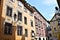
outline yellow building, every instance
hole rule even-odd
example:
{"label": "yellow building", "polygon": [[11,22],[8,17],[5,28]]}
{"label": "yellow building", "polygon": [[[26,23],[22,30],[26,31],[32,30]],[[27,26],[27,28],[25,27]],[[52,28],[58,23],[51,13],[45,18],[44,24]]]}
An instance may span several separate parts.
{"label": "yellow building", "polygon": [[56,0],[58,4],[58,7],[55,7],[56,11],[55,13],[56,13],[51,20],[50,23],[52,30],[52,37],[58,40],[60,40],[60,0]]}
{"label": "yellow building", "polygon": [[55,39],[56,40],[60,40],[60,13],[57,12],[53,17],[50,22],[51,27],[52,31],[52,36],[53,40]]}
{"label": "yellow building", "polygon": [[34,12],[31,6],[27,3],[26,2],[25,0],[0,0],[0,40],[34,40],[35,36],[35,30],[34,17]]}

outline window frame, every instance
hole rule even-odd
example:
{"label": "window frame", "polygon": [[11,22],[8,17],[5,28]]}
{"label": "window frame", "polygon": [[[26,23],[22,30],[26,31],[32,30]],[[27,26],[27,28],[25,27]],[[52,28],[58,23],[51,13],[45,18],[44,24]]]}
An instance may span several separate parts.
{"label": "window frame", "polygon": [[27,24],[27,17],[24,16],[24,24],[28,25]]}
{"label": "window frame", "polygon": [[58,20],[58,25],[60,25],[60,20]]}
{"label": "window frame", "polygon": [[28,29],[25,29],[25,37],[28,37]]}
{"label": "window frame", "polygon": [[30,19],[31,23],[32,28],[33,26],[33,21],[31,20]]}
{"label": "window frame", "polygon": [[[31,30],[31,37],[36,37],[35,36],[35,34],[33,30]],[[33,35],[34,33],[34,36]]]}
{"label": "window frame", "polygon": [[21,21],[22,21],[22,13],[18,11],[18,20]]}
{"label": "window frame", "polygon": [[[7,22],[5,22],[4,27],[4,34],[7,35],[12,35],[12,24]],[[8,28],[8,29],[7,30],[7,28]]]}
{"label": "window frame", "polygon": [[13,11],[12,7],[8,6],[6,7],[7,11],[6,9],[6,15],[10,17],[12,17],[12,13]]}
{"label": "window frame", "polygon": [[22,26],[19,26],[18,24],[17,29],[17,35],[19,36],[23,34],[23,30]]}

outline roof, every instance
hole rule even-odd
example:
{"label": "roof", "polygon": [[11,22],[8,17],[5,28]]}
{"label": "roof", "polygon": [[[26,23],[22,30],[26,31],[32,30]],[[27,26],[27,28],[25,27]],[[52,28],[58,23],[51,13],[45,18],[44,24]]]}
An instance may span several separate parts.
{"label": "roof", "polygon": [[45,17],[33,6],[33,7],[38,13],[40,15],[44,18],[43,19],[49,23],[49,20],[48,22],[46,18],[45,20]]}
{"label": "roof", "polygon": [[60,9],[60,0],[57,0],[57,2]]}
{"label": "roof", "polygon": [[[24,5],[26,8],[32,12],[33,12],[37,11],[43,18],[43,19],[49,23],[39,11],[33,6],[32,6],[24,0],[20,0]],[[35,9],[35,10],[34,11],[34,9]]]}
{"label": "roof", "polygon": [[31,5],[24,0],[18,0],[21,1],[24,5],[25,7],[33,13],[34,11]]}
{"label": "roof", "polygon": [[50,21],[51,23],[52,19],[54,22],[55,20],[53,20],[53,18],[58,14],[60,13],[55,13],[55,14]]}
{"label": "roof", "polygon": [[26,2],[25,4],[24,2],[24,6],[33,13],[34,11],[31,5],[30,4]]}

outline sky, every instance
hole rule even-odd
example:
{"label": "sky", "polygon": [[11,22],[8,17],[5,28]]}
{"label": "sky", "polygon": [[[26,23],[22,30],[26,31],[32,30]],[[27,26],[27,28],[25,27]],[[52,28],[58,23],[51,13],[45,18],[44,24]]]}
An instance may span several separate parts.
{"label": "sky", "polygon": [[26,0],[28,4],[29,3],[31,6],[35,6],[38,11],[48,20],[51,20],[55,13],[55,7],[58,6],[56,0]]}

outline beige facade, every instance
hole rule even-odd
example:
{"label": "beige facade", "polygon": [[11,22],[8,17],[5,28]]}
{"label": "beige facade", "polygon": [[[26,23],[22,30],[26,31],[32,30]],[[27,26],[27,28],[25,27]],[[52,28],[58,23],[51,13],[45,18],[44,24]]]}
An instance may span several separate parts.
{"label": "beige facade", "polygon": [[[35,33],[35,28],[34,17],[34,13],[32,12],[24,6],[24,5],[21,1],[13,0],[14,1],[8,0],[1,0],[0,9],[0,40],[24,40],[23,38],[25,38],[25,40],[29,40],[31,40],[35,38],[33,37],[32,36],[32,32],[31,34],[32,30],[34,31],[33,36]],[[11,35],[7,34],[4,34],[4,31],[5,23],[10,23],[12,26],[12,30],[11,28],[12,32],[12,34]],[[17,32],[19,31],[17,31],[19,28],[16,27],[21,26],[22,27],[22,34],[21,35],[17,35],[18,33]],[[7,11],[8,13],[7,9],[9,9],[6,7],[10,7],[11,8],[10,11],[12,8],[12,11],[10,15],[12,16],[10,17],[11,16],[7,16]],[[20,20],[18,20],[18,14],[19,16],[18,12],[19,12],[23,15],[22,16]],[[25,35],[25,29],[27,29],[27,32],[28,36],[26,38]],[[25,24],[25,23],[24,16],[27,21],[27,24]],[[14,20],[14,13],[16,17],[15,18]],[[31,20],[33,23],[32,24],[34,25],[31,25]],[[11,31],[7,31],[7,32],[11,32]],[[10,29],[5,29],[8,30]],[[27,6],[28,6],[28,5],[27,4]],[[8,14],[8,15],[9,15],[10,14]],[[8,27],[9,27],[9,26],[8,25]],[[20,30],[21,30],[21,29],[20,29]],[[24,36],[24,37],[23,37],[23,36]]]}

